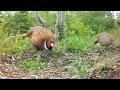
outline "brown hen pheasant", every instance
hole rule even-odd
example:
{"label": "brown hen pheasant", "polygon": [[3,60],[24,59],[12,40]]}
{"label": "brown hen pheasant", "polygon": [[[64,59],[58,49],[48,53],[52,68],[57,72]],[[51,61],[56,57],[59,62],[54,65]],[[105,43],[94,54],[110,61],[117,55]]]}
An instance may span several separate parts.
{"label": "brown hen pheasant", "polygon": [[107,46],[105,47],[112,45],[113,41],[113,39],[112,35],[106,32],[102,32],[98,34],[97,33],[95,44],[99,43],[103,46]]}
{"label": "brown hen pheasant", "polygon": [[30,28],[30,29],[27,33],[16,36],[16,38],[26,37],[30,37],[31,39],[32,44],[38,49],[36,50],[44,50],[42,49],[51,50],[52,49],[55,43],[55,37],[53,33],[49,30],[45,28],[38,26],[37,26]]}
{"label": "brown hen pheasant", "polygon": [[120,44],[115,41],[112,36],[112,35],[106,32],[102,32],[98,34],[97,33],[95,44],[99,43],[103,46],[106,46],[107,47],[111,45],[112,47],[118,50],[120,50],[119,47],[120,49]]}

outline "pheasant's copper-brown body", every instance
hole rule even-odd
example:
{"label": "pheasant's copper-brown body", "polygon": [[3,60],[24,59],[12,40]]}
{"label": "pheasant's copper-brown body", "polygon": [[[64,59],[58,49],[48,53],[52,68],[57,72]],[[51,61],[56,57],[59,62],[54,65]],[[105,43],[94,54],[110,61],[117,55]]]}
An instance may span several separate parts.
{"label": "pheasant's copper-brown body", "polygon": [[[54,44],[55,43],[55,37],[54,34],[50,30],[47,29],[39,26],[35,26],[35,27],[30,28],[30,30],[25,34],[22,35],[24,37],[30,37],[31,39],[32,44],[38,49],[45,49],[44,43],[45,44],[45,41],[48,41],[48,43],[50,42],[50,43],[53,43]],[[21,37],[21,35],[18,36],[18,38]],[[49,44],[48,45],[49,45]]]}

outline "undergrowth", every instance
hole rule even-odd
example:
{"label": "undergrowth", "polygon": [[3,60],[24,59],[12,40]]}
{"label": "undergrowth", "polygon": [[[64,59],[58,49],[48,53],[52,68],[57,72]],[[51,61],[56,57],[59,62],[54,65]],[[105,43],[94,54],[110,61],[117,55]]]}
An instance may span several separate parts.
{"label": "undergrowth", "polygon": [[44,67],[44,68],[47,67],[46,65],[41,63],[41,56],[39,54],[32,62],[25,60],[21,60],[17,66],[20,68],[27,69],[28,70],[33,69],[31,70],[35,69],[38,69]]}
{"label": "undergrowth", "polygon": [[79,52],[85,52],[89,51],[92,47],[94,43],[94,39],[95,40],[92,36],[91,38],[89,37],[90,38],[84,37],[72,36],[70,37],[69,37],[65,39],[64,39],[60,42],[62,46],[63,46],[66,51],[70,51]]}
{"label": "undergrowth", "polygon": [[22,39],[24,38],[16,39],[13,37],[10,38],[7,38],[2,41],[1,46],[1,52],[3,52],[7,54],[13,54],[17,55],[22,54],[27,51],[36,50],[30,41],[30,40],[31,39],[27,38]]}
{"label": "undergrowth", "polygon": [[75,62],[75,66],[77,70],[80,77],[80,79],[87,79],[88,75],[88,73],[87,73],[89,69],[89,65],[87,64],[82,60],[76,60]]}
{"label": "undergrowth", "polygon": [[18,54],[16,55],[21,54],[22,54],[27,51],[35,50],[35,49],[31,42],[30,43],[30,38],[23,38],[25,39],[21,38],[16,40],[15,41],[12,48],[11,47],[11,52],[14,54]]}
{"label": "undergrowth", "polygon": [[90,29],[89,26],[86,25],[86,27],[83,22],[82,23],[80,18],[78,19],[73,20],[73,22],[76,21],[74,22],[76,23],[71,23],[71,21],[68,22],[70,22],[69,26],[67,23],[65,26],[66,38],[65,38],[61,41],[59,43],[60,47],[61,45],[63,49],[64,48],[65,51],[79,52],[83,53],[81,52],[86,52],[90,50],[93,46],[95,39],[95,32]]}
{"label": "undergrowth", "polygon": [[120,28],[118,28],[116,29],[108,32],[113,36],[113,37],[116,42],[116,43],[120,44]]}

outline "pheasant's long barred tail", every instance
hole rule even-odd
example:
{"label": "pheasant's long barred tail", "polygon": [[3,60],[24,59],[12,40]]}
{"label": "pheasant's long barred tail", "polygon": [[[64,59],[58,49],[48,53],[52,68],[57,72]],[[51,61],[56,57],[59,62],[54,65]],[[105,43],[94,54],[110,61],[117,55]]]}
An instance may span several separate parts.
{"label": "pheasant's long barred tail", "polygon": [[55,36],[49,29],[38,26],[34,26],[36,27],[29,28],[31,29],[27,31],[27,33],[15,36],[16,39],[21,38],[29,37],[31,39],[31,43],[38,49],[36,50],[44,50],[42,49],[51,50],[52,49],[55,43],[56,38],[55,37]]}
{"label": "pheasant's long barred tail", "polygon": [[16,39],[21,38],[22,38],[26,37],[26,33],[24,34],[23,34],[15,36],[15,38],[18,38]]}

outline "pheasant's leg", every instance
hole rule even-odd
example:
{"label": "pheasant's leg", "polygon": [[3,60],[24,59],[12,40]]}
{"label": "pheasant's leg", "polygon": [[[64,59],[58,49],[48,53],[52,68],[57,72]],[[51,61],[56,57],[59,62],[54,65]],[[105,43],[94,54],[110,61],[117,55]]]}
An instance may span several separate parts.
{"label": "pheasant's leg", "polygon": [[41,55],[41,51],[37,51],[37,59],[41,60],[40,61],[41,63],[42,60]]}
{"label": "pheasant's leg", "polygon": [[111,51],[109,47],[110,46],[105,46],[102,53],[106,53]]}
{"label": "pheasant's leg", "polygon": [[37,51],[38,56],[42,57],[41,56],[41,51]]}
{"label": "pheasant's leg", "polygon": [[105,51],[108,51],[109,50],[107,45],[105,48]]}
{"label": "pheasant's leg", "polygon": [[43,50],[39,50],[38,52],[38,56],[39,54],[41,58],[41,62],[45,62],[45,61],[47,57],[47,55],[45,51]]}
{"label": "pheasant's leg", "polygon": [[44,60],[44,62],[49,62],[51,55],[51,51],[49,51],[43,50],[42,53],[42,57]]}
{"label": "pheasant's leg", "polygon": [[44,50],[42,52],[43,59],[44,57],[46,60],[47,56],[47,52],[48,51]]}
{"label": "pheasant's leg", "polygon": [[41,58],[42,52],[41,54],[41,49],[40,48],[36,48],[37,50],[37,56]]}
{"label": "pheasant's leg", "polygon": [[105,50],[104,51],[104,46],[102,49],[102,54],[103,54]]}
{"label": "pheasant's leg", "polygon": [[109,51],[112,52],[113,48],[111,47],[110,46]]}
{"label": "pheasant's leg", "polygon": [[102,54],[106,52],[107,51],[107,47],[105,46],[103,46],[102,53]]}

